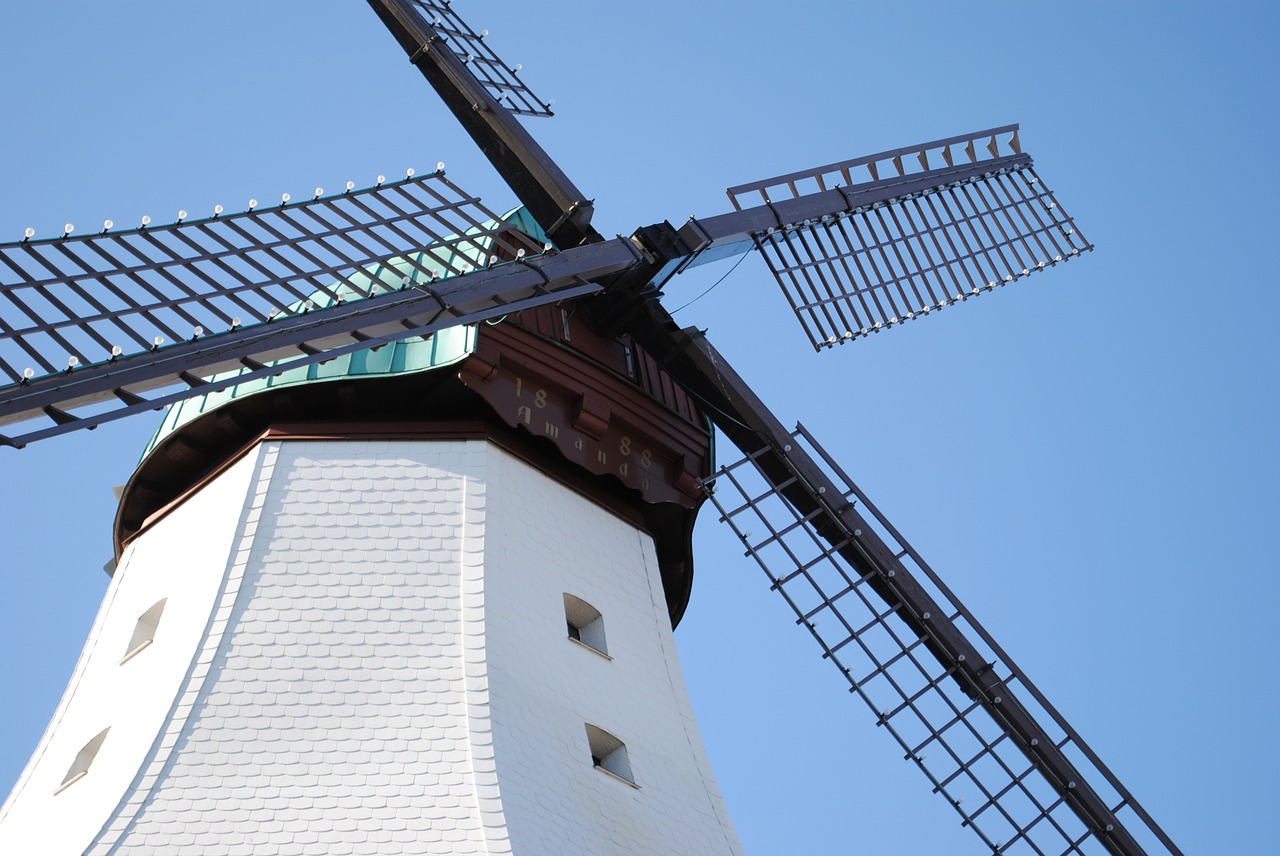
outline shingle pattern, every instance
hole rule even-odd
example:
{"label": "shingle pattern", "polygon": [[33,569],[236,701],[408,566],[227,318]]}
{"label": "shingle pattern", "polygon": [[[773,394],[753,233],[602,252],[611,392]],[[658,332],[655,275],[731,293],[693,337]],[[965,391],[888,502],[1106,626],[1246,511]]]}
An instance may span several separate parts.
{"label": "shingle pattern", "polygon": [[141,804],[124,805],[93,853],[269,852],[283,854],[456,854],[504,852],[502,836],[488,848],[474,778],[468,713],[485,713],[487,705],[469,707],[461,640],[460,564],[465,550],[483,546],[464,538],[469,480],[482,489],[483,447],[469,456],[463,444],[418,445],[369,464],[367,448],[345,455],[333,444],[286,443],[265,473],[248,518],[236,564],[185,696],[175,707],[172,726],[134,790]]}
{"label": "shingle pattern", "polygon": [[[682,682],[651,538],[518,459],[483,441],[264,442],[220,590],[200,647],[149,756],[88,853],[107,854],[427,854],[638,856],[657,853],[741,854],[739,844],[713,780]],[[591,767],[584,724],[590,722],[622,738],[630,751],[638,789]],[[567,639],[563,604],[568,591],[603,612],[611,660]]]}
{"label": "shingle pattern", "polygon": [[[740,854],[741,848],[711,772],[681,675],[652,539],[625,521],[604,512],[582,496],[565,490],[510,456],[497,453],[486,470],[485,606],[491,616],[521,616],[521,620],[491,621],[486,628],[494,745],[499,759],[506,820],[518,854],[569,852],[618,856],[663,853]],[[607,730],[627,744],[638,790],[590,766],[585,722]],[[567,639],[563,602],[566,591],[585,600],[601,611],[611,660]]]}

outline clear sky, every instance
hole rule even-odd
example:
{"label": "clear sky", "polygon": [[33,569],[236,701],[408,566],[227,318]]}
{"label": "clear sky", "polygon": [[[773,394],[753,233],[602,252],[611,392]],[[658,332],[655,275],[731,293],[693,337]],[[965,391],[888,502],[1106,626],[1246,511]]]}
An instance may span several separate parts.
{"label": "clear sky", "polygon": [[[1277,697],[1277,386],[1279,294],[1266,249],[1275,240],[1277,21],[1273,4],[755,2],[715,0],[601,4],[457,0],[458,8],[545,98],[555,98],[558,116],[529,126],[597,207],[597,227],[607,234],[726,210],[723,188],[758,178],[1008,122],[1022,122],[1022,143],[1097,252],[978,301],[827,354],[814,355],[761,262],[750,259],[679,319],[703,327],[787,424],[804,420],[1188,853],[1263,853],[1274,846]],[[450,177],[497,209],[513,200],[363,3],[353,0],[193,3],[64,1],[6,7],[0,41],[4,105],[0,150],[0,237],[98,227],[246,203],[447,163]],[[706,744],[739,830],[751,854],[983,853],[982,847],[853,699],[710,512],[698,531],[696,592],[677,638]],[[125,482],[156,420],[143,418],[15,451],[1,448],[0,793],[16,779],[56,705],[107,582],[114,486]],[[671,284],[668,304],[677,307],[725,273],[725,265]]]}

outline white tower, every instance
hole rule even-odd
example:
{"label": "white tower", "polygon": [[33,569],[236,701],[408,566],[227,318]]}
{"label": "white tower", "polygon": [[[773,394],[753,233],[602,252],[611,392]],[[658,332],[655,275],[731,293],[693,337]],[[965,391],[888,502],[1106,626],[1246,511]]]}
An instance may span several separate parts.
{"label": "white tower", "polygon": [[330,854],[730,854],[742,852],[705,759],[671,639],[690,585],[689,536],[699,500],[695,479],[709,467],[709,431],[691,403],[642,352],[596,335],[552,307],[504,323],[396,345],[174,408],[123,495],[116,525],[118,566],[69,687],[35,753],[0,813],[0,854],[255,853]]}

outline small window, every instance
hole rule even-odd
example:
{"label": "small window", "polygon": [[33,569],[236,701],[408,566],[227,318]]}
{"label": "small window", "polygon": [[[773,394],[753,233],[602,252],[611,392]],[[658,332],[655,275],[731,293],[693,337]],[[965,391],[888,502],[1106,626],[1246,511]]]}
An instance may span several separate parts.
{"label": "small window", "polygon": [[640,380],[637,374],[633,348],[629,342],[623,342],[623,350],[627,376],[633,379]]}
{"label": "small window", "polygon": [[565,593],[564,602],[568,637],[606,656],[607,650],[603,622],[600,612],[584,601],[572,595]]}
{"label": "small window", "polygon": [[634,786],[635,783],[626,747],[617,737],[591,724],[585,724],[592,765]]}
{"label": "small window", "polygon": [[105,739],[110,729],[106,728],[93,738],[80,750],[62,782],[54,792],[55,796],[86,775]]}
{"label": "small window", "polygon": [[125,654],[120,663],[125,663],[150,645],[154,640],[160,619],[168,598],[159,601],[142,614],[139,618]]}

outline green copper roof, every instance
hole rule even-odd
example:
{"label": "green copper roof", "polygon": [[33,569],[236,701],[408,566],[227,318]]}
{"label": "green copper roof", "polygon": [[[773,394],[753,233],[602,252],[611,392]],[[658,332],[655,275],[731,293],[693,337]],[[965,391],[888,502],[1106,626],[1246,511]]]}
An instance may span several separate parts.
{"label": "green copper roof", "polygon": [[214,393],[181,401],[169,407],[162,423],[143,451],[143,459],[170,433],[190,421],[231,401],[271,389],[357,377],[379,377],[432,370],[461,361],[473,352],[476,334],[473,326],[450,328],[425,338],[417,337],[388,345],[375,352],[363,351],[336,358],[328,362],[293,369],[276,376],[252,380]]}
{"label": "green copper roof", "polygon": [[[373,351],[361,351],[327,361],[284,371],[280,375],[250,380],[220,391],[184,400],[169,407],[163,421],[140,456],[145,459],[165,437],[186,423],[231,401],[271,389],[357,377],[382,377],[433,370],[462,361],[474,351],[476,336],[475,326],[460,326],[440,331],[428,337],[411,337]],[[475,260],[471,253],[454,249],[428,248],[409,257],[373,267],[349,278],[368,293],[370,287],[380,282],[389,290],[398,290],[406,276],[413,280],[423,277],[420,269],[442,274],[448,264],[456,268],[459,261]],[[524,208],[518,208],[503,217],[503,221],[540,242],[546,243],[546,235]],[[362,296],[352,285],[344,283],[331,286],[332,294],[344,298]],[[334,297],[322,291],[309,298],[317,309],[333,304]],[[490,231],[495,224],[491,222],[478,227],[477,231]],[[211,379],[223,379],[243,371],[216,375]],[[297,311],[302,306],[292,306],[285,312]]]}

